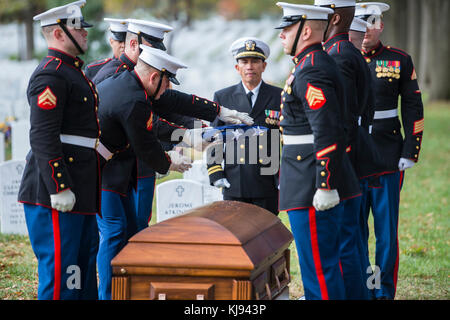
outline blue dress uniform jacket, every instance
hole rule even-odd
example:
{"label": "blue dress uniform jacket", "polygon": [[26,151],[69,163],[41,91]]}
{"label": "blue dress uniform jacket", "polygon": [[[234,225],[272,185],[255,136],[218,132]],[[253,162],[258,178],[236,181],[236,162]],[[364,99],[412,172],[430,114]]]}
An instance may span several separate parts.
{"label": "blue dress uniform jacket", "polygon": [[31,107],[30,118],[31,125],[30,136],[31,150],[27,156],[27,163],[23,176],[18,198],[20,202],[51,207],[50,195],[70,188],[77,198],[72,213],[95,214],[99,212],[100,189],[100,162],[98,153],[93,149],[61,143],[60,135],[64,134],[95,138],[99,138],[99,125],[97,115],[98,96],[95,87],[91,81],[87,79],[81,69],[83,61],[54,49],[49,49],[48,54],[40,63],[31,77],[27,91],[28,101]]}
{"label": "blue dress uniform jacket", "polygon": [[[411,57],[402,50],[383,46],[381,42],[376,48],[369,52],[363,52],[372,75],[374,92],[375,108],[375,116],[372,135],[377,147],[382,155],[383,165],[382,169],[386,172],[398,171],[398,162],[401,157],[418,162],[424,127],[424,121],[423,104],[415,70]],[[390,115],[383,115],[383,111],[391,111],[398,108],[398,99],[401,95],[401,115],[405,135],[403,139],[400,129],[401,127],[399,117]]]}
{"label": "blue dress uniform jacket", "polygon": [[[111,77],[99,84],[98,89],[100,97],[99,119],[102,130],[101,141],[111,152],[117,153],[105,166],[103,172],[103,190],[112,191],[122,194],[127,194],[129,183],[135,169],[136,156],[158,172],[163,174],[168,171],[170,164],[170,158],[163,150],[154,133],[152,127],[154,112],[164,117],[172,112],[201,118],[213,122],[220,110],[220,106],[216,103],[191,95],[186,94],[173,90],[168,90],[156,101],[147,96],[141,81],[136,73],[126,71]],[[130,146],[135,153],[123,152]]]}
{"label": "blue dress uniform jacket", "polygon": [[87,65],[84,71],[87,78],[91,80],[95,77],[95,76],[105,64],[112,60],[112,58],[105,58],[107,59],[103,59],[95,61]]}
{"label": "blue dress uniform jacket", "polygon": [[[261,175],[261,168],[270,166],[259,162],[261,151],[270,158],[271,144],[271,129],[278,130],[278,119],[271,119],[266,115],[266,111],[272,111],[279,112],[280,98],[281,88],[275,87],[262,82],[259,91],[258,96],[252,109],[248,100],[242,83],[217,91],[214,95],[214,100],[221,105],[232,106],[231,108],[241,112],[247,112],[254,120],[254,125],[267,127],[268,129],[265,139],[267,139],[266,150],[261,150],[263,147],[258,136],[257,144],[250,146],[251,139],[249,138],[235,140],[233,144],[234,152],[234,158],[232,164],[225,161],[224,170],[220,163],[208,164],[208,169],[211,186],[216,181],[223,178],[227,179],[232,187],[223,189],[224,196],[240,198],[252,198],[275,197],[278,195],[278,169],[271,175]],[[248,163],[251,157],[248,153],[253,151],[257,151],[256,164],[252,164]],[[226,125],[221,121],[217,119],[211,124],[215,127]],[[271,161],[279,161],[279,159],[273,160]],[[275,140],[279,141],[278,136]]]}
{"label": "blue dress uniform jacket", "polygon": [[346,149],[353,166],[359,178],[370,176],[380,172],[379,170],[380,160],[374,144],[372,140],[369,136],[369,127],[372,123],[374,114],[373,98],[371,84],[371,76],[370,71],[360,51],[350,42],[348,33],[343,33],[335,36],[324,43],[324,49],[335,61],[341,73],[343,80],[343,85],[346,95],[345,118],[345,127],[347,138],[346,145]]}
{"label": "blue dress uniform jacket", "polygon": [[287,81],[282,95],[280,132],[284,135],[314,135],[314,144],[283,145],[280,173],[280,210],[289,210],[312,207],[313,196],[318,188],[330,190],[337,189],[341,200],[360,195],[358,180],[345,151],[345,135],[343,123],[344,108],[346,104],[342,81],[336,64],[331,57],[324,52],[321,44],[316,44],[307,48],[293,58],[295,66]]}

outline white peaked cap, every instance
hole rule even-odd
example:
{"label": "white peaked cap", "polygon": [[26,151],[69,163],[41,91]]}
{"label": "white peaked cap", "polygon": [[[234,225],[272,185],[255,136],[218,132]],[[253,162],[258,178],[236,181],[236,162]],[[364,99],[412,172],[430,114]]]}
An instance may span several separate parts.
{"label": "white peaked cap", "polygon": [[334,10],[311,5],[304,5],[294,4],[283,2],[277,2],[277,6],[281,7],[283,10],[283,17],[300,16],[305,16],[305,20],[328,20],[328,15],[334,13]]}
{"label": "white peaked cap", "polygon": [[142,61],[154,68],[160,71],[168,73],[170,81],[176,84],[180,84],[176,78],[176,74],[179,69],[188,68],[185,64],[178,59],[168,54],[164,51],[141,44],[140,47],[142,51],[139,57]]}
{"label": "white peaked cap", "polygon": [[379,2],[365,2],[361,3],[357,3],[356,6],[355,16],[382,16],[382,14],[390,9],[390,7],[388,4]]}
{"label": "white peaked cap", "polygon": [[352,22],[350,29],[352,31],[356,31],[366,33],[366,32],[369,27],[369,25],[365,20],[358,18],[355,17],[353,21]]}
{"label": "white peaked cap", "polygon": [[270,55],[270,49],[268,45],[260,39],[253,37],[243,37],[235,41],[234,41],[229,50],[230,50],[234,58],[237,59],[246,57],[250,57],[261,58],[265,61]]}
{"label": "white peaked cap", "polygon": [[128,31],[136,34],[143,33],[150,36],[160,39],[164,39],[165,33],[170,32],[174,29],[170,26],[155,22],[147,21],[144,20],[128,19]]}
{"label": "white peaked cap", "polygon": [[81,27],[91,27],[92,25],[85,23],[83,16],[81,12],[81,8],[85,5],[86,1],[84,0],[80,0],[68,4],[50,9],[43,13],[37,15],[33,17],[33,21],[40,21],[41,27],[43,27],[58,24],[60,20],[71,19],[80,19]]}
{"label": "white peaked cap", "polygon": [[128,21],[125,19],[118,19],[108,18],[104,18],[104,21],[108,22],[110,26],[110,30],[113,32],[127,32],[128,26]]}
{"label": "white peaked cap", "polygon": [[315,0],[315,1],[314,5],[319,6],[332,6],[332,8],[338,8],[351,7],[355,7],[356,4],[356,0]]}

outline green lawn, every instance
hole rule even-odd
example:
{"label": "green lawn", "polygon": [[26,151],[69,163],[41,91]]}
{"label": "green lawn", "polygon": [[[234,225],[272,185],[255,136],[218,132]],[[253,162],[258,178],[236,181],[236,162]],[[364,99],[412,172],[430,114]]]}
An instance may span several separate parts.
{"label": "green lawn", "polygon": [[[425,132],[419,164],[406,172],[405,181],[401,197],[399,236],[401,254],[400,259],[397,299],[419,299],[423,300],[438,299],[449,299],[450,260],[449,255],[450,239],[449,235],[450,221],[449,193],[450,145],[449,139],[450,103],[436,103],[425,108]],[[37,287],[37,271],[36,262],[27,237],[0,235],[0,299],[35,299]],[[290,286],[292,298],[300,297],[303,293],[297,255],[294,244],[291,244],[291,268],[292,282]],[[369,244],[372,264],[374,251],[374,239],[372,231]],[[289,227],[287,215],[283,211],[280,215],[281,220]],[[181,174],[172,174],[158,182],[181,177]],[[154,215],[152,223],[156,220]]]}

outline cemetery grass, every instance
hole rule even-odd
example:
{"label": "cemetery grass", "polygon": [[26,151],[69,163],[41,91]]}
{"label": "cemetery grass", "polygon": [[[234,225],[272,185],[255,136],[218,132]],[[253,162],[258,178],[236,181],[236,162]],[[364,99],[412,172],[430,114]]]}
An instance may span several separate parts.
{"label": "cemetery grass", "polygon": [[[450,144],[447,139],[450,119],[450,103],[436,103],[425,108],[426,129],[419,163],[416,167],[406,172],[404,185],[401,196],[399,231],[400,260],[397,293],[396,299],[409,300],[430,300],[434,299],[445,300],[449,299],[450,260],[449,255],[450,239],[449,235],[450,219],[449,195],[450,191],[449,175],[450,169]],[[0,299],[37,299],[37,263],[27,237],[0,234]],[[303,290],[295,243],[291,244],[291,276],[290,293],[292,300],[303,296]],[[371,232],[369,243],[372,264],[374,264],[374,255],[375,241],[373,233],[373,221],[369,219]],[[174,173],[158,181],[158,183],[171,179],[182,178],[181,174]],[[289,221],[286,213],[282,212],[279,217],[289,229]],[[156,214],[153,214],[151,224],[155,224]],[[156,212],[155,201],[153,211]]]}

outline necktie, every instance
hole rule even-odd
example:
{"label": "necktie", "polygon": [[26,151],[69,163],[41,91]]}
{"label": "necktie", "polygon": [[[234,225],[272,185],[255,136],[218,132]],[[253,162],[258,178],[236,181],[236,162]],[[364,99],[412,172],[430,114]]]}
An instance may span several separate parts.
{"label": "necktie", "polygon": [[250,91],[247,93],[247,96],[250,106],[253,107],[252,99],[253,93],[254,92]]}

